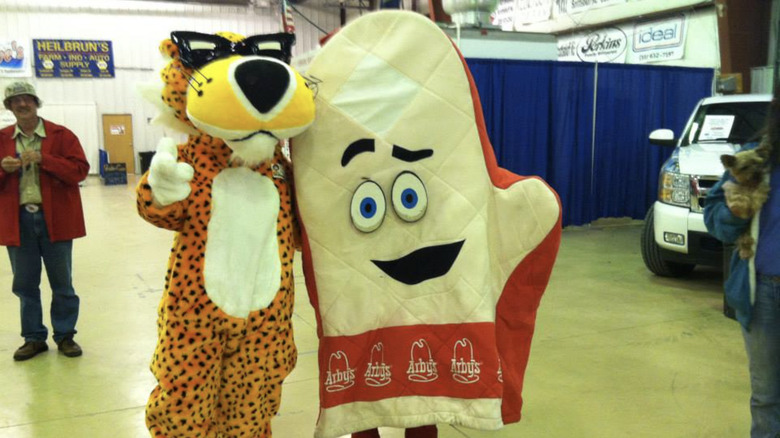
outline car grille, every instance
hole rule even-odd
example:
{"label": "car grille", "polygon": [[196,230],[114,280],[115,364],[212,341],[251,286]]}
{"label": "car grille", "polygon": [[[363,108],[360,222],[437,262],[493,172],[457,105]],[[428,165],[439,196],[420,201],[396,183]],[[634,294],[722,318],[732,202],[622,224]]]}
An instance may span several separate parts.
{"label": "car grille", "polygon": [[700,247],[705,250],[712,251],[721,251],[723,248],[723,243],[711,236],[703,235],[699,242]]}
{"label": "car grille", "polygon": [[700,213],[703,212],[706,202],[707,195],[712,187],[720,180],[717,178],[702,176],[693,176],[691,179],[691,211]]}

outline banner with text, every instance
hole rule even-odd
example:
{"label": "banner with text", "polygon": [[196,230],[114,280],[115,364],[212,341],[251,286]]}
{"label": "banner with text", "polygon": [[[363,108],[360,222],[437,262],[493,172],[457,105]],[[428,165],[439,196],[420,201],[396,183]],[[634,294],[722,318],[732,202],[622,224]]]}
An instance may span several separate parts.
{"label": "banner with text", "polygon": [[578,13],[593,9],[621,3],[626,3],[627,0],[556,0],[555,15],[564,15]]}
{"label": "banner with text", "polygon": [[627,35],[625,29],[621,27],[609,27],[592,31],[586,34],[577,34],[558,37],[558,61],[575,61],[609,63],[625,63],[630,40]]}
{"label": "banner with text", "polygon": [[649,63],[662,61],[683,59],[684,54],[687,17],[684,13],[665,19],[635,23],[633,31],[632,58],[633,63]]}
{"label": "banner with text", "polygon": [[515,0],[500,0],[496,10],[490,15],[491,25],[498,26],[504,31],[514,31],[515,7]]}
{"label": "banner with text", "polygon": [[605,62],[643,64],[683,59],[686,40],[686,29],[688,25],[688,17],[685,12],[662,19],[643,21],[593,30],[587,34],[579,33],[558,37],[558,61]]}
{"label": "banner with text", "polygon": [[550,20],[552,13],[552,8],[553,0],[517,0],[515,7],[515,18],[514,23],[516,28],[523,24],[535,23]]}
{"label": "banner with text", "polygon": [[43,78],[114,78],[114,63],[111,41],[91,40],[68,40],[34,39],[33,43],[36,77]]}
{"label": "banner with text", "polygon": [[28,77],[32,75],[31,68],[31,64],[29,61],[29,40],[15,39],[6,39],[0,38],[0,77]]}

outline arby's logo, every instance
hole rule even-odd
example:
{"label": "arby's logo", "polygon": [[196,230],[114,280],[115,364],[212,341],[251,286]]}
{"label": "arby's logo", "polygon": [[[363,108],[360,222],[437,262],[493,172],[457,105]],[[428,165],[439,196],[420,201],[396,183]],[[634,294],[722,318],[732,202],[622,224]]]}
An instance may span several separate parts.
{"label": "arby's logo", "polygon": [[451,360],[451,373],[454,380],[459,383],[470,384],[477,382],[480,378],[480,363],[475,359],[473,346],[471,341],[467,338],[463,338],[455,343],[453,347],[453,356]]}
{"label": "arby's logo", "polygon": [[366,371],[364,375],[366,385],[374,387],[380,387],[385,386],[391,382],[392,376],[390,366],[386,364],[384,356],[384,346],[381,341],[372,347],[370,358]]}
{"label": "arby's logo", "polygon": [[355,384],[355,370],[349,366],[349,362],[346,354],[342,351],[338,351],[330,355],[326,377],[325,388],[326,392],[335,392],[342,391],[351,387]]}
{"label": "arby's logo", "polygon": [[438,373],[437,364],[432,355],[430,347],[425,339],[420,339],[412,344],[410,351],[410,357],[409,366],[407,370],[407,379],[414,382],[432,382],[438,378]]}

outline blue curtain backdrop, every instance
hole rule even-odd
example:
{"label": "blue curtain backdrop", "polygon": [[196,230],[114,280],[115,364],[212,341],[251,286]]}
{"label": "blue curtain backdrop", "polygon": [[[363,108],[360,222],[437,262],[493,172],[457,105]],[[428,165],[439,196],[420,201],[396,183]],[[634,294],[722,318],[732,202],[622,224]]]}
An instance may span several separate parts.
{"label": "blue curtain backdrop", "polygon": [[[679,136],[689,114],[698,100],[711,94],[714,70],[636,65],[503,60],[469,59],[468,63],[480,95],[487,128],[499,165],[520,175],[537,175],[545,179],[559,194],[563,207],[563,225],[581,225],[603,217],[629,217],[641,219],[656,197],[659,167],[671,153],[671,149],[650,145],[647,139],[649,132],[657,128],[671,128]],[[595,101],[595,130],[594,125],[594,97]]]}

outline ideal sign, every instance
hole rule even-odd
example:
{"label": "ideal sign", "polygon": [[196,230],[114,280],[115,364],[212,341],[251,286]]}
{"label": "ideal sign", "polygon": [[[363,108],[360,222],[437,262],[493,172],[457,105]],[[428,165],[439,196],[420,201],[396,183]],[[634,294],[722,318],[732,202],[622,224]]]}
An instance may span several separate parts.
{"label": "ideal sign", "polygon": [[639,23],[635,24],[633,34],[633,45],[632,49],[636,63],[646,63],[678,59],[682,59],[684,54],[686,17],[682,14],[672,18]]}

